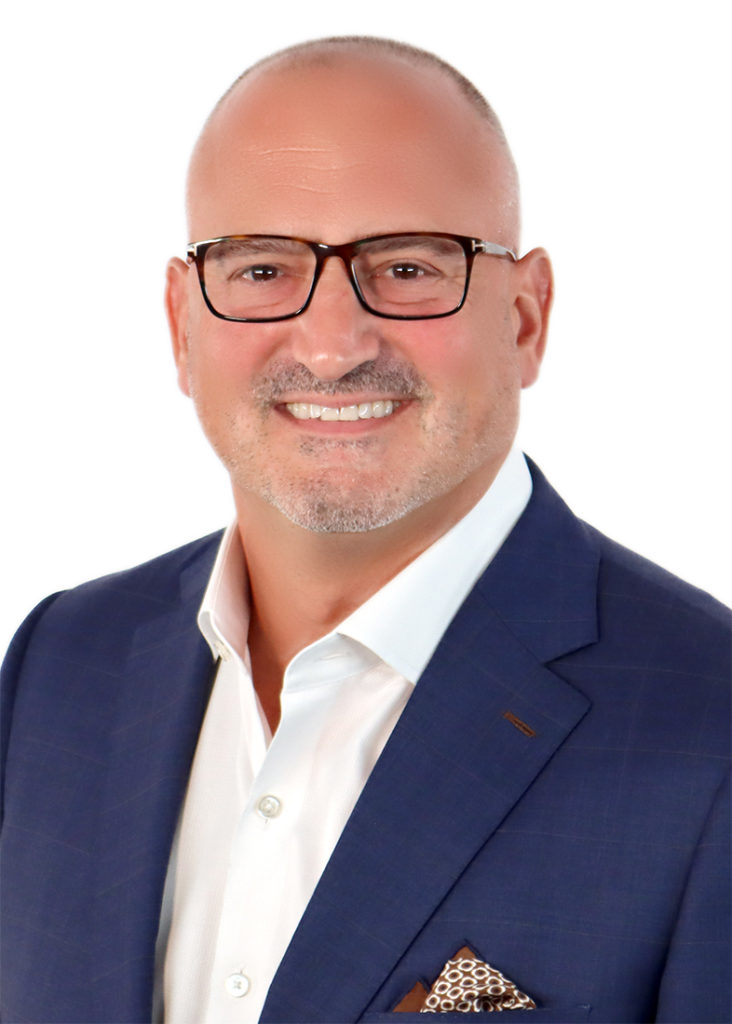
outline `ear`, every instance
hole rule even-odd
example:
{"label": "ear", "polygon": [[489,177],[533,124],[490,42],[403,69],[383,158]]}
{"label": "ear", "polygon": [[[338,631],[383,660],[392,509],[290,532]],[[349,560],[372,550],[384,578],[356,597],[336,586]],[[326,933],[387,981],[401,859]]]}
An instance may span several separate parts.
{"label": "ear", "polygon": [[177,369],[179,386],[185,395],[190,397],[189,380],[188,319],[188,280],[189,266],[178,258],[172,258],[168,263],[166,273],[165,306],[171,337],[174,357]]}
{"label": "ear", "polygon": [[524,389],[534,383],[538,376],[546,345],[549,318],[553,297],[553,273],[549,258],[545,250],[539,248],[531,251],[521,258],[514,266],[516,281],[514,308],[515,323],[517,327],[516,340],[521,370],[521,385]]}

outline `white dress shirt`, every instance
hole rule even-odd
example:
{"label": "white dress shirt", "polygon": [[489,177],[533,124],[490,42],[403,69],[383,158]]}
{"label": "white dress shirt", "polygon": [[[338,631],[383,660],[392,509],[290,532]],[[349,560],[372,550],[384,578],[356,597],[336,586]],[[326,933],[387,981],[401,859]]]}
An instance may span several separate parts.
{"label": "white dress shirt", "polygon": [[248,586],[238,530],[232,525],[224,535],[198,618],[199,627],[220,664],[199,739],[168,874],[159,938],[155,1020],[160,1019],[163,988],[166,1024],[255,1024],[259,1019],[271,981],[350,814],[396,722],[449,622],[520,516],[531,494],[531,480],[523,455],[514,448],[485,496],[464,518],[327,635],[297,653],[284,671],[280,724],[272,738],[252,683],[248,650]]}

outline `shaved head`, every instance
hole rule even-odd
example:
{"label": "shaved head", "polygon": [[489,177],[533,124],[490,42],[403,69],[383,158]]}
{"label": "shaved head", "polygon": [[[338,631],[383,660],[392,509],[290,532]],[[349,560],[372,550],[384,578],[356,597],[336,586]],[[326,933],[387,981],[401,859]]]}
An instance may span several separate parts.
{"label": "shaved head", "polygon": [[339,36],[308,41],[279,51],[256,62],[243,72],[224,95],[218,105],[252,72],[274,65],[305,66],[315,64],[328,65],[339,59],[361,53],[399,60],[414,67],[431,67],[452,80],[481,117],[487,121],[498,136],[506,142],[501,124],[493,109],[482,94],[469,79],[450,64],[431,52],[399,41],[374,36]]}
{"label": "shaved head", "polygon": [[[520,214],[518,174],[503,129],[493,109],[474,85],[455,68],[432,53],[404,43],[376,37],[344,36],[306,42],[274,53],[245,70],[222,97],[207,120],[194,150],[189,171],[187,197],[191,238],[204,237],[195,229],[197,204],[202,189],[210,186],[211,162],[221,160],[222,151],[236,136],[245,149],[248,144],[256,148],[256,131],[267,128],[268,117],[276,114],[273,103],[291,104],[293,94],[304,101],[299,104],[304,120],[308,119],[308,94],[314,115],[321,105],[316,84],[329,100],[333,92],[341,92],[343,110],[333,108],[334,124],[350,113],[351,127],[367,132],[382,122],[382,114],[392,114],[399,104],[420,108],[427,128],[431,119],[434,138],[460,145],[465,161],[470,163],[472,150],[490,151],[489,174],[474,196],[476,208],[489,202],[499,215],[500,229],[496,240],[516,250],[519,244]],[[367,83],[360,95],[372,94],[372,103],[359,106],[354,95],[356,81]],[[388,118],[384,118],[382,127],[385,154],[393,146],[388,134]],[[445,137],[445,125],[462,119],[464,131],[449,130]],[[247,114],[257,105],[263,115],[259,122]],[[421,145],[416,131],[411,133],[413,146]],[[274,85],[291,84],[290,94]],[[391,82],[392,90],[385,105],[385,93]],[[457,115],[457,107],[462,107],[462,118]]]}

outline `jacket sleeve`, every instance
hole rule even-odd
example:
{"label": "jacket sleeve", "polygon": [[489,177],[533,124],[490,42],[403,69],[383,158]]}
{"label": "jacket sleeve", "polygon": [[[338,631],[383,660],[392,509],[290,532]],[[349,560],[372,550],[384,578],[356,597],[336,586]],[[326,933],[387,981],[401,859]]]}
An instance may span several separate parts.
{"label": "jacket sleeve", "polygon": [[729,1022],[732,1018],[732,953],[730,946],[732,931],[731,912],[732,872],[729,774],[718,791],[692,862],[661,982],[656,1020],[665,1024],[673,1022]]}
{"label": "jacket sleeve", "polygon": [[59,596],[59,592],[48,597],[37,605],[18,629],[9,647],[0,672],[0,825],[3,817],[5,765],[12,726],[13,712],[23,661],[33,633],[39,621],[52,602]]}

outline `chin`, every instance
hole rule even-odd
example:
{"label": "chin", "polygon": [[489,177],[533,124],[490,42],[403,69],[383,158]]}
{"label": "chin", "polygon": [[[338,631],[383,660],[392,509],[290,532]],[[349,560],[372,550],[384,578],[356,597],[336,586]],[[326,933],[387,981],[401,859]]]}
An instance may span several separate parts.
{"label": "chin", "polygon": [[411,508],[386,508],[363,504],[349,505],[342,502],[337,504],[312,501],[294,504],[271,499],[270,504],[297,526],[315,533],[364,533],[384,527],[406,515]]}

